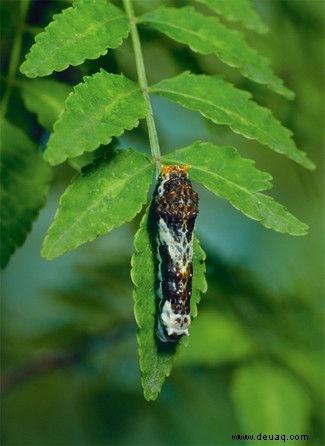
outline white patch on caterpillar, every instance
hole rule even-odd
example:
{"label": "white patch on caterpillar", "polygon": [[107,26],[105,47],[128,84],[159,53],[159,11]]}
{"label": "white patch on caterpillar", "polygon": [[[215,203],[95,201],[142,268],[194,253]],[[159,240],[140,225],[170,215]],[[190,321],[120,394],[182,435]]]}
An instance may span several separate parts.
{"label": "white patch on caterpillar", "polygon": [[186,234],[182,233],[182,239],[180,243],[175,240],[170,230],[164,220],[160,217],[158,224],[159,226],[158,231],[159,239],[160,243],[165,243],[168,249],[168,252],[173,263],[179,265],[183,272],[185,268],[182,263],[185,252],[183,245],[183,238],[184,236],[186,241]]}
{"label": "white patch on caterpillar", "polygon": [[[189,328],[191,321],[190,315],[181,315],[173,312],[170,301],[166,300],[163,307],[161,311],[160,320],[158,326],[158,330],[160,335],[166,340],[165,333],[166,330],[168,336],[176,335],[179,336],[189,336],[188,328]],[[160,325],[163,324],[163,326]]]}

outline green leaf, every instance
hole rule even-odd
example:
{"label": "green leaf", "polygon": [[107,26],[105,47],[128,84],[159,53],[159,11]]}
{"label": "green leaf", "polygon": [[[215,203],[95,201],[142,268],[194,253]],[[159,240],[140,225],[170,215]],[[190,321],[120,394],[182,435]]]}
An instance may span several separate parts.
{"label": "green leaf", "polygon": [[219,57],[221,61],[232,67],[238,68],[243,75],[252,81],[266,85],[273,91],[284,96],[291,100],[294,96],[293,92],[285,87],[282,80],[275,76],[270,68],[268,59],[261,56],[245,42],[243,34],[237,31],[231,30],[226,27],[215,17],[207,17],[197,12],[191,7],[177,8],[179,9],[163,7],[150,12],[142,16],[138,19],[140,23],[145,23],[169,36],[171,38],[179,42],[186,44],[194,51],[203,54],[215,54]]}
{"label": "green leaf", "polygon": [[69,159],[69,162],[70,166],[79,172],[83,169],[82,168],[92,163],[98,158],[105,157],[106,153],[113,148],[117,148],[117,144],[116,143],[111,141],[108,145],[102,146],[102,145],[98,147],[95,151],[91,152],[86,152],[79,156],[78,157]]}
{"label": "green leaf", "polygon": [[[232,398],[234,402],[240,427],[245,432],[261,432],[267,434],[277,433],[289,435],[293,433],[300,434],[307,433],[309,413],[311,406],[309,398],[304,388],[295,378],[284,369],[260,362],[243,367],[236,372],[232,384]],[[274,441],[262,442],[267,445],[274,444]]]}
{"label": "green leaf", "polygon": [[234,132],[240,134],[249,139],[254,139],[268,146],[275,151],[286,156],[291,159],[309,169],[315,169],[314,163],[308,159],[305,153],[297,148],[291,137],[292,133],[282,125],[272,114],[269,110],[260,106],[251,100],[251,95],[247,92],[237,89],[231,84],[216,76],[196,75],[185,72],[179,76],[162,81],[150,88],[150,93],[156,93],[181,105],[191,110],[198,111],[205,117],[218,124],[228,125]]}
{"label": "green leaf", "polygon": [[151,182],[154,166],[145,155],[131,149],[109,152],[106,159],[102,159],[82,170],[81,174],[77,175],[60,199],[60,205],[53,222],[44,241],[42,255],[49,260],[61,255],[68,250],[73,250],[83,243],[93,240],[99,235],[105,234],[128,221],[132,220],[141,209],[146,200],[148,188]]}
{"label": "green leaf", "polygon": [[45,198],[48,190],[51,173],[49,166],[45,163],[35,144],[28,138],[26,134],[17,127],[5,120],[1,118],[0,123],[1,147],[1,198],[2,206],[1,229],[1,242],[0,246],[1,258],[1,267],[6,266],[9,260],[10,255],[14,252],[16,248],[22,245],[31,229],[32,225],[38,214],[40,209],[45,205]]}
{"label": "green leaf", "polygon": [[233,361],[241,360],[251,355],[255,352],[254,344],[247,333],[239,323],[228,315],[223,314],[212,309],[200,311],[200,316],[197,320],[192,329],[191,343],[188,348],[181,353],[179,360],[181,365],[201,365],[214,366],[227,363]]}
{"label": "green leaf", "polygon": [[71,91],[71,86],[54,80],[45,80],[37,80],[19,81],[18,85],[21,87],[21,94],[26,108],[31,112],[36,114],[39,124],[49,131],[51,131],[55,122],[64,108],[64,104],[67,97]]}
{"label": "green leaf", "polygon": [[[131,275],[134,286],[135,316],[139,328],[137,334],[144,395],[147,400],[152,400],[156,399],[166,377],[170,375],[173,363],[177,355],[188,343],[188,338],[184,338],[176,345],[158,343],[155,333],[157,313],[156,280],[157,274],[157,264],[155,256],[156,248],[154,235],[156,231],[153,206],[149,207],[142,220],[134,242],[136,251],[132,258],[132,270]],[[197,315],[197,305],[200,299],[200,293],[206,291],[207,287],[204,274],[205,268],[204,262],[205,255],[195,236],[194,240],[193,277],[191,304],[191,314],[194,319]]]}
{"label": "green leaf", "polygon": [[190,146],[170,153],[162,157],[162,162],[168,164],[190,164],[189,174],[192,179],[202,184],[208,189],[217,195],[230,201],[233,206],[252,219],[260,221],[264,226],[282,233],[288,233],[292,235],[302,235],[306,234],[308,226],[301,222],[287,211],[283,206],[276,202],[270,197],[260,193],[260,191],[270,189],[272,186],[270,182],[271,178],[269,174],[255,169],[253,161],[241,157],[234,147],[221,147],[208,143],[196,142]]}
{"label": "green leaf", "polygon": [[49,140],[47,149],[44,155],[46,160],[51,164],[55,165],[61,163],[67,158],[74,158],[85,152],[93,151],[101,144],[107,144],[113,136],[119,136],[126,130],[130,130],[138,125],[138,120],[145,117],[147,113],[147,106],[142,93],[137,84],[122,75],[111,74],[102,69],[101,72],[89,77],[85,77],[84,82],[74,88],[75,92],[69,96],[66,102],[66,110],[61,114],[60,119],[54,124],[54,131]]}
{"label": "green leaf", "polygon": [[73,3],[73,7],[69,7],[59,14],[54,16],[54,20],[46,27],[45,31],[36,36],[35,42],[20,69],[22,73],[29,77],[45,76],[50,74],[54,71],[63,71],[70,65],[75,66],[82,64],[85,59],[95,59],[107,53],[107,48],[117,48],[128,35],[130,27],[128,19],[122,10],[105,0],[98,0],[94,1],[84,0]]}
{"label": "green leaf", "polygon": [[210,9],[216,13],[220,14],[230,21],[235,22],[240,22],[247,28],[255,31],[261,34],[265,34],[269,31],[267,25],[263,22],[259,16],[254,10],[249,0],[195,0],[206,5]]}

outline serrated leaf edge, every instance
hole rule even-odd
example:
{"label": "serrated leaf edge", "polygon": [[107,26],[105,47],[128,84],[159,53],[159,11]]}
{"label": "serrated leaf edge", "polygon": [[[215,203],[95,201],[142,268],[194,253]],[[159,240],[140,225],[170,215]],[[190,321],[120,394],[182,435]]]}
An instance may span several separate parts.
{"label": "serrated leaf edge", "polygon": [[[49,234],[56,220],[61,206],[66,194],[70,189],[73,185],[73,180],[77,177],[82,176],[82,173],[76,175],[72,180],[71,184],[67,188],[60,198],[59,206],[56,212],[52,223],[44,240],[42,249],[40,254],[47,260],[51,260],[64,254],[65,252],[73,250],[85,243],[95,240],[99,236],[107,234],[115,228],[117,228],[128,222],[132,221],[137,214],[141,211],[142,207],[146,204],[147,200],[147,196],[150,185],[149,182],[146,190],[143,190],[143,199],[139,205],[136,211],[134,211],[133,216],[119,224],[118,225],[114,224],[108,229],[104,231],[99,231],[92,237],[85,239],[82,243],[75,245],[70,245],[61,253],[57,255],[53,256],[45,254],[45,248],[48,237],[49,239]],[[151,162],[145,166],[138,170],[133,176],[137,176],[139,172],[144,171],[147,169],[153,169],[153,163]],[[86,215],[90,208],[87,208],[83,213],[79,215],[78,219],[74,220],[71,226],[69,226],[69,230],[80,220],[82,216]],[[63,232],[58,240],[59,241],[65,236]],[[90,206],[93,207],[94,205]]]}
{"label": "serrated leaf edge", "polygon": [[[192,164],[188,171],[189,176],[191,179],[191,169],[195,170],[204,174],[208,174],[213,177],[217,177],[226,183],[231,184],[235,189],[239,189],[252,197],[252,201],[256,201],[265,207],[267,206],[258,200],[259,195],[263,199],[267,199],[279,206],[284,212],[295,219],[301,226],[301,232],[294,232],[287,230],[281,230],[268,224],[262,216],[258,218],[245,211],[233,203],[233,199],[215,192],[214,190],[202,182],[194,178],[193,179],[201,184],[215,195],[230,202],[233,207],[251,219],[260,222],[265,227],[280,233],[286,233],[297,236],[302,236],[307,234],[309,227],[308,225],[302,222],[290,213],[285,206],[275,201],[273,197],[261,193],[262,190],[267,190],[272,188],[273,184],[268,180],[272,180],[272,176],[265,172],[269,177],[266,181],[266,188],[253,192],[215,172],[207,171]],[[173,159],[168,159],[168,154],[167,154],[161,158],[165,162],[170,163],[174,163]],[[209,146],[210,143],[198,141],[193,144]],[[241,157],[242,160],[249,161],[253,167],[255,164],[256,161]],[[230,147],[235,153],[239,153],[234,147]],[[178,163],[185,165],[189,163]]]}
{"label": "serrated leaf edge", "polygon": [[269,31],[269,27],[268,26],[256,12],[254,8],[250,9],[257,18],[256,26],[252,26],[245,22],[239,18],[235,19],[234,17],[229,17],[220,12],[218,12],[210,5],[203,0],[196,0],[197,2],[205,5],[208,9],[216,14],[221,15],[228,21],[241,24],[241,25],[247,29],[254,31],[262,35],[266,35]]}
{"label": "serrated leaf edge", "polygon": [[[279,154],[283,155],[310,170],[314,170],[316,167],[314,163],[308,158],[306,153],[296,147],[294,148],[294,152],[299,152],[300,158],[292,156],[282,151],[281,148],[276,148],[272,147],[267,143],[263,142],[260,138],[256,138],[246,134],[245,132],[234,129],[231,123],[223,122],[219,121],[208,116],[204,111],[198,110],[189,106],[184,106],[178,98],[171,100],[182,107],[199,113],[207,119],[219,125],[226,125],[235,133],[245,137],[246,139],[255,140]],[[252,95],[248,92],[237,88],[232,84],[221,78],[222,80],[234,89],[245,95],[247,99],[252,102],[261,109],[262,109],[286,132],[291,140],[294,132],[283,126],[281,122],[274,116],[270,109],[259,105],[253,100]],[[203,104],[207,104],[212,107],[216,107],[221,109],[223,108],[215,105],[217,104],[205,100],[201,101],[199,97],[181,92],[171,90],[167,90],[165,87],[160,91],[164,91],[176,96],[180,96],[187,97]],[[194,76],[199,76],[204,78],[215,77],[220,78],[220,76],[211,76],[203,74],[196,75],[187,70],[174,78],[166,79],[168,81],[177,79],[187,75]],[[149,92],[160,95],[159,90],[155,90],[156,85],[161,84],[159,83],[149,87]],[[236,120],[240,120],[244,121],[240,115],[236,115]],[[249,124],[254,126],[253,122],[249,121]],[[224,112],[227,114],[235,115],[232,113]],[[300,156],[304,163],[303,165]],[[164,80],[160,82],[166,81]]]}
{"label": "serrated leaf edge", "polygon": [[[50,138],[46,149],[43,155],[45,160],[50,164],[54,166],[62,163],[68,159],[72,159],[77,157],[81,155],[86,152],[92,152],[97,149],[101,145],[107,145],[111,141],[112,137],[118,137],[122,135],[125,131],[130,131],[133,129],[137,128],[141,119],[145,119],[148,113],[148,108],[146,103],[146,114],[139,118],[134,121],[134,124],[127,125],[122,128],[121,131],[111,135],[107,138],[96,142],[96,146],[90,147],[77,155],[69,156],[63,153],[61,157],[56,157],[54,162],[50,155],[48,155],[48,151],[51,146],[51,138]],[[93,81],[96,75],[100,75],[101,73],[112,74],[107,72],[103,68],[100,71],[91,76],[86,76],[82,82],[73,87],[73,91],[70,92],[65,101],[65,105],[60,114],[56,122],[54,123],[52,135],[58,130],[61,125],[63,114],[68,110],[68,106],[70,106],[70,101],[72,97],[76,94],[80,94],[79,92],[80,88],[85,88],[88,84],[89,80]],[[126,94],[120,94],[117,99],[125,98],[141,91],[140,87],[136,83],[134,89]],[[119,75],[113,75],[116,76],[120,76],[129,80],[123,74]],[[118,102],[116,97],[113,103]],[[111,106],[112,103],[108,104]]]}
{"label": "serrated leaf edge", "polygon": [[[192,6],[188,6],[180,8],[173,8],[162,6],[148,13],[155,12],[159,10],[186,10],[190,13],[193,12],[204,18],[215,22],[226,29],[232,34],[237,36],[238,40],[247,47],[248,51],[250,51],[264,63],[266,68],[269,68],[271,78],[269,81],[255,77],[247,73],[245,69],[245,65],[237,64],[228,61],[219,50],[206,52],[200,51],[193,47],[192,44],[184,42],[171,36],[166,32],[156,29],[160,32],[166,35],[171,39],[189,47],[194,53],[207,54],[214,54],[225,64],[233,68],[238,69],[243,76],[254,82],[265,86],[274,92],[285,97],[290,100],[294,99],[295,93],[284,85],[284,81],[275,74],[272,69],[270,60],[260,54],[246,42],[244,34],[240,31],[231,29],[222,24],[216,16],[207,16],[198,12]],[[197,36],[200,40],[202,38],[200,34],[191,30],[188,28],[182,28],[173,23],[168,22],[168,26],[173,27],[184,32]],[[146,23],[146,13],[144,15],[138,18],[139,23]],[[166,24],[166,21],[161,21],[157,19],[150,19],[150,21],[163,24]]]}
{"label": "serrated leaf edge", "polygon": [[[135,319],[138,327],[136,335],[139,355],[139,363],[141,374],[141,379],[143,384],[143,378],[146,374],[143,364],[143,356],[140,352],[142,345],[140,341],[140,335],[139,331],[143,328],[138,318],[135,308],[137,301],[137,294],[138,283],[134,275],[134,264],[136,257],[139,253],[139,249],[137,244],[139,233],[144,223],[149,218],[147,214],[149,213],[153,202],[149,203],[144,216],[142,218],[137,233],[135,234],[134,243],[135,251],[131,258],[131,279],[134,285],[133,294]],[[171,366],[163,374],[163,379],[159,390],[154,394],[146,387],[143,385],[144,392],[144,396],[147,401],[152,401],[157,399],[162,389],[165,379],[170,376],[173,366],[183,348],[187,347],[189,343],[189,339],[183,337],[179,342],[179,348],[175,352],[173,357]],[[197,309],[202,297],[202,294],[207,291],[206,270],[205,262],[206,254],[202,248],[198,239],[195,233],[195,242],[197,246],[199,257],[198,261],[203,267],[202,275],[204,279],[204,283],[202,283],[202,287],[198,288],[198,297],[195,303],[195,311],[191,310],[191,315],[194,320],[197,317],[198,313]]]}
{"label": "serrated leaf edge", "polygon": [[[53,15],[53,20],[45,27],[44,31],[36,35],[35,42],[32,46],[29,52],[26,56],[26,60],[21,64],[20,68],[20,72],[26,76],[30,78],[35,78],[40,77],[47,76],[55,72],[60,72],[66,70],[70,66],[77,66],[81,64],[86,60],[95,60],[102,56],[106,55],[109,49],[114,49],[120,46],[124,39],[129,35],[130,31],[130,26],[128,27],[128,31],[121,37],[116,46],[111,46],[106,49],[102,51],[99,51],[91,57],[80,57],[80,59],[75,61],[72,63],[65,63],[56,69],[46,71],[44,74],[36,74],[32,75],[27,73],[24,68],[26,64],[30,63],[30,55],[35,45],[41,42],[45,35],[50,35],[48,30],[49,26],[57,26],[58,20],[61,16],[66,14],[68,10],[70,15],[71,11],[78,8],[78,1],[74,4],[77,8],[72,6],[65,9],[60,13]],[[116,17],[111,18],[106,22],[109,22],[126,17],[124,13],[123,15]]]}

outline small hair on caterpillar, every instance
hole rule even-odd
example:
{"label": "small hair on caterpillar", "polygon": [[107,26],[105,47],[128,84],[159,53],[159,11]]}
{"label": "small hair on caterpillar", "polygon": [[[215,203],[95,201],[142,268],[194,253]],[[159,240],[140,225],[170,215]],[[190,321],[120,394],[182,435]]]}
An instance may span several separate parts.
{"label": "small hair on caterpillar", "polygon": [[193,268],[192,264],[193,256],[193,230],[198,211],[198,194],[193,190],[191,182],[188,177],[187,171],[190,166],[170,165],[163,165],[158,181],[157,191],[155,199],[155,211],[157,219],[157,242],[158,276],[159,286],[157,291],[159,302],[159,312],[156,333],[158,338],[163,342],[176,342],[183,336],[189,336],[188,330],[191,322],[190,309],[190,301],[192,290],[192,284]]}

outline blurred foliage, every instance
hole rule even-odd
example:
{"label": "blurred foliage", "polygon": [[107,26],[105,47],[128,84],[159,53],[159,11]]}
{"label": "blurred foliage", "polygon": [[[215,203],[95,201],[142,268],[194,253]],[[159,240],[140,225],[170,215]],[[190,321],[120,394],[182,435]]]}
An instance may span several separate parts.
{"label": "blurred foliage", "polygon": [[[259,51],[272,59],[275,71],[297,95],[292,104],[245,79],[210,56],[200,56],[148,29],[141,33],[150,84],[176,75],[182,70],[190,69],[194,72],[223,73],[239,88],[250,90],[258,102],[272,108],[279,119],[294,131],[298,143],[320,167],[315,173],[306,172],[291,162],[219,127],[214,127],[195,114],[158,98],[154,104],[162,147],[169,150],[186,145],[199,138],[239,147],[242,154],[256,159],[258,168],[270,170],[275,178],[275,196],[310,225],[310,235],[300,239],[273,233],[244,218],[220,200],[211,204],[209,192],[200,191],[199,237],[207,254],[207,280],[209,288],[200,305],[199,317],[193,324],[189,346],[179,358],[178,364],[156,403],[148,403],[143,399],[138,364],[129,262],[132,251],[132,240],[140,219],[50,264],[39,257],[40,245],[57,206],[58,198],[69,182],[73,172],[68,166],[57,167],[53,186],[48,202],[26,245],[15,253],[7,270],[2,273],[2,356],[3,384],[1,445],[153,445],[232,445],[232,434],[308,434],[310,440],[284,443],[318,446],[324,444],[323,431],[323,281],[324,261],[322,241],[323,174],[322,167],[324,130],[323,125],[323,33],[324,13],[323,0],[284,0],[280,1],[256,1],[255,6],[272,31],[265,38],[246,31],[247,38]],[[95,73],[101,66],[119,74],[123,62],[124,74],[135,80],[135,69],[128,42],[120,48],[99,59],[55,74],[54,78],[73,85],[81,81],[83,75]],[[2,34],[1,85],[3,95],[12,45],[19,19],[15,13],[18,1],[0,2]],[[61,1],[31,1],[21,54],[26,53],[36,32],[69,2]],[[42,142],[48,138],[35,117],[26,110],[18,89],[12,90],[7,116],[33,139]],[[142,150],[145,145],[145,126],[141,124],[135,132],[123,136],[124,142]],[[157,4],[179,5],[184,2],[150,0],[150,8]],[[146,11],[146,1],[137,0],[134,7],[140,13]],[[235,444],[249,444],[246,440]]]}

